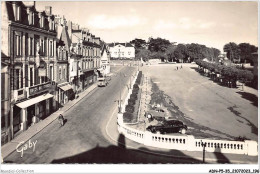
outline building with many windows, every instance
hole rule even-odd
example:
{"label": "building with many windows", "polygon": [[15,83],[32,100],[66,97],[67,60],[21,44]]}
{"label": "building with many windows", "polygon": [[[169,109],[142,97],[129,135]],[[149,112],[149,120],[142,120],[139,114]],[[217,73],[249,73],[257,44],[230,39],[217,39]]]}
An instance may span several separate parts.
{"label": "building with many windows", "polygon": [[70,47],[70,57],[69,55],[70,62],[69,79],[73,88],[73,89],[76,93],[80,93],[91,85],[96,81],[96,71],[100,66],[100,38],[90,33],[88,29],[80,28],[78,24],[73,24],[70,20],[68,23],[68,32],[72,43]]}
{"label": "building with many windows", "polygon": [[133,45],[129,43],[113,43],[109,44],[109,49],[111,56],[112,59],[134,59],[135,55],[135,49]]}
{"label": "building with many windows", "polygon": [[35,6],[35,2],[9,1],[1,2],[2,8],[2,37],[2,43],[1,52],[8,57],[10,64],[10,117],[9,132],[11,139],[16,134],[27,129],[33,124],[40,120],[45,118],[57,108],[54,96],[55,92],[53,82],[56,76],[55,72],[56,70],[55,64],[56,54],[56,34],[54,18],[51,7],[46,7],[46,10],[41,12],[36,11]]}

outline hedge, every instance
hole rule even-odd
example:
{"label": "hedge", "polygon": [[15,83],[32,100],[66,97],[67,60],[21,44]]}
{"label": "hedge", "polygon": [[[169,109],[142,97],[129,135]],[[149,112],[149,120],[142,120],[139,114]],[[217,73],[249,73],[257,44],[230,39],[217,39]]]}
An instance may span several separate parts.
{"label": "hedge", "polygon": [[130,97],[130,99],[136,100],[137,98],[137,94],[131,94]]}
{"label": "hedge", "polygon": [[135,108],[134,107],[133,105],[127,105],[125,109],[126,112],[133,113]]}
{"label": "hedge", "polygon": [[252,72],[247,70],[243,70],[238,68],[235,66],[227,66],[215,63],[211,63],[200,60],[195,60],[196,64],[201,67],[207,69],[212,72],[221,74],[223,76],[228,79],[236,80],[251,81],[253,80],[254,76]]}
{"label": "hedge", "polygon": [[128,104],[131,105],[135,105],[136,101],[136,100],[130,98],[129,100],[128,98]]}

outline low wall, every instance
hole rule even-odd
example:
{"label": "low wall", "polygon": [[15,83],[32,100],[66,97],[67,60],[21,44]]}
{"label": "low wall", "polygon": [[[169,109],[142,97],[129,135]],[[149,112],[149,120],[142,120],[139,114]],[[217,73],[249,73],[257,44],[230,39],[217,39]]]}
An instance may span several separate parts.
{"label": "low wall", "polygon": [[[170,135],[154,134],[148,131],[142,131],[131,128],[123,122],[123,113],[118,113],[117,119],[118,121],[118,129],[119,133],[123,134],[126,138],[144,145],[149,146],[168,149],[182,150],[193,151],[201,151],[205,150],[207,152],[216,152],[236,154],[243,154],[251,156],[258,156],[258,143],[255,141],[248,141],[250,140],[242,141],[229,141],[225,140],[203,139],[197,139],[192,135],[181,135],[183,134]],[[122,111],[124,112],[129,98],[132,92],[132,86],[129,90],[127,95],[124,95],[125,99],[122,105]],[[136,80],[137,76],[135,76],[134,81]]]}

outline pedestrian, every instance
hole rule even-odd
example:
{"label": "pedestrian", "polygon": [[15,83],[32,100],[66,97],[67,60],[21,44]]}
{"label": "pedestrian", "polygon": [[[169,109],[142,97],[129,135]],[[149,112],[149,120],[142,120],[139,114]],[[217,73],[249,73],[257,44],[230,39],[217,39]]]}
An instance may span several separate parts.
{"label": "pedestrian", "polygon": [[178,71],[178,67],[177,65],[177,69]]}
{"label": "pedestrian", "polygon": [[64,118],[62,114],[60,114],[58,118],[59,122],[61,125],[62,127],[64,124]]}
{"label": "pedestrian", "polygon": [[182,70],[182,66],[181,64],[181,68]]}

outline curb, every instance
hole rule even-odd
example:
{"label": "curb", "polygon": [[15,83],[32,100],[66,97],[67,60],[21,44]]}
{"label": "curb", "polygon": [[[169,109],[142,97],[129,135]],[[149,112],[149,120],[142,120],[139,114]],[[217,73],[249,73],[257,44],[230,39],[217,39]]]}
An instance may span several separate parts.
{"label": "curb", "polygon": [[[95,89],[97,88],[97,83],[92,84],[89,88],[93,87],[94,88],[90,90],[90,91],[80,98],[76,99],[78,100],[66,109],[64,111],[58,110],[51,114],[57,114],[57,116],[47,124],[41,127],[36,128],[36,130],[33,135],[27,137],[22,141],[25,143],[29,140],[35,136],[40,132],[43,130],[53,122],[56,120],[59,114],[62,114],[66,112],[70,109],[76,104],[89,94]],[[11,154],[17,149],[15,148],[11,150],[9,152],[7,147],[7,151],[4,151],[8,153],[3,156],[2,146],[3,147],[2,145],[1,147],[1,155],[2,159],[6,158],[7,157]],[[115,75],[116,72],[117,74],[117,72],[122,70],[125,66],[123,66],[114,73],[111,73],[111,77]],[[14,139],[7,143],[19,143]],[[45,118],[48,119],[48,118],[49,117]],[[83,91],[82,93],[84,93]],[[1,163],[3,163],[2,161]],[[94,85],[96,86],[93,86]]]}
{"label": "curb", "polygon": [[[93,89],[92,89],[86,94],[80,98],[74,103],[69,107],[66,110],[62,111],[57,110],[56,112],[52,113],[53,114],[57,114],[57,116],[47,124],[45,125],[41,128],[36,129],[35,133],[33,135],[29,136],[25,139],[22,141],[25,143],[29,140],[35,136],[40,132],[43,130],[57,119],[58,115],[59,115],[58,113],[59,111],[61,115],[62,114],[66,112],[70,109],[76,104],[89,94],[95,89],[97,88],[97,87],[96,83],[95,83],[91,85],[96,85],[95,87],[93,86]],[[3,159],[7,157],[12,153],[16,150],[15,149],[11,149],[13,150],[9,150],[11,151],[9,152],[4,156],[2,156]],[[1,155],[3,155],[2,151],[2,147],[1,150]],[[14,139],[9,142],[9,143],[13,143],[12,142]]]}

